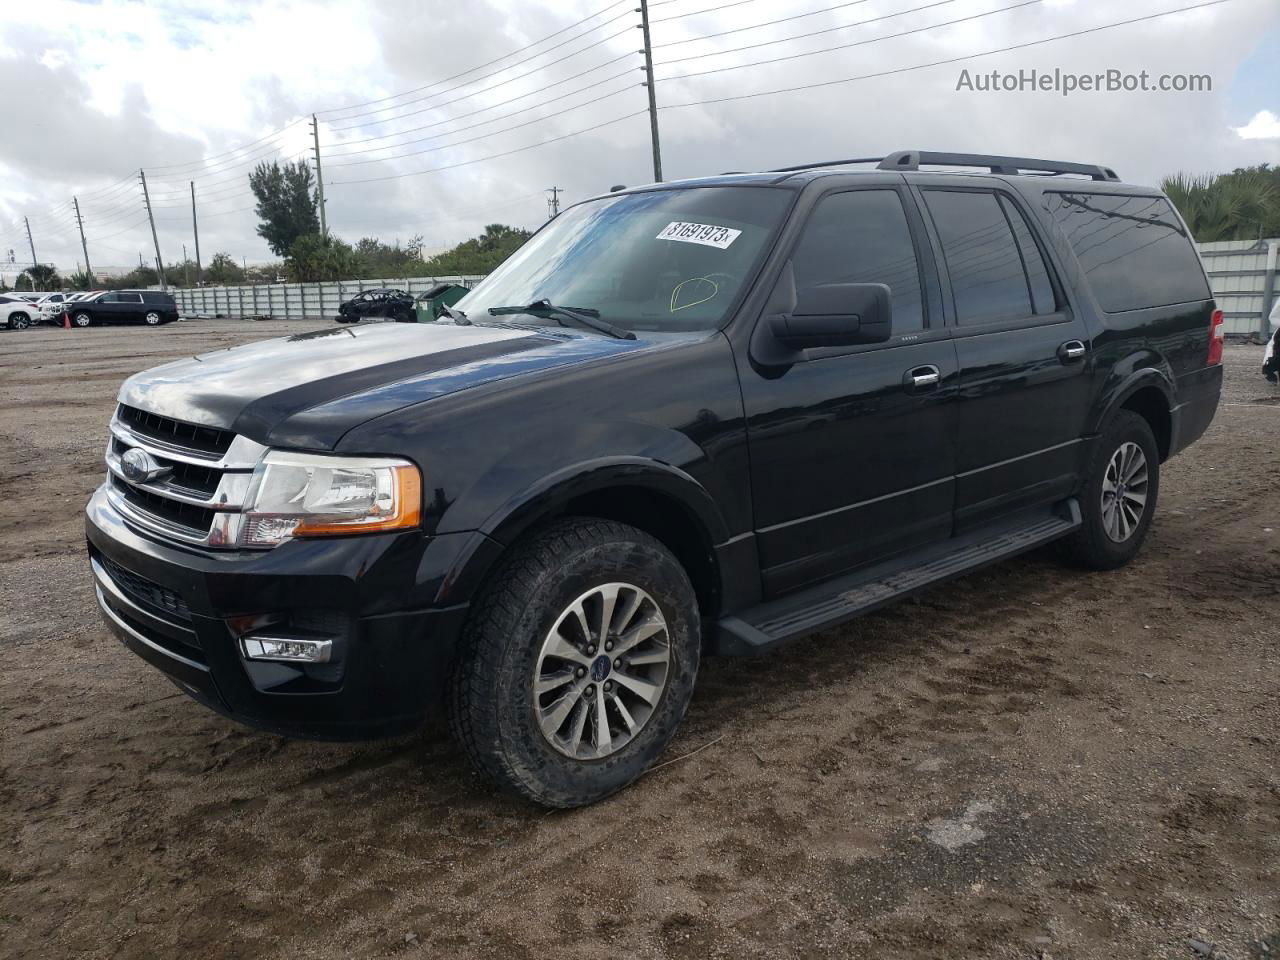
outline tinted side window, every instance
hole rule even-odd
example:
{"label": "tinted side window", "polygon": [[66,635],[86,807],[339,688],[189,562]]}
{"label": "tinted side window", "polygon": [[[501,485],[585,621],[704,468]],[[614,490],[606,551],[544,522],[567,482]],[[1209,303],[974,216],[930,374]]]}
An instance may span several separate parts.
{"label": "tinted side window", "polygon": [[139,293],[119,293],[117,296],[117,302],[130,303],[140,303],[142,299]]}
{"label": "tinted side window", "polygon": [[112,303],[120,301],[120,295],[115,293],[107,293],[98,298],[98,303]]}
{"label": "tinted side window", "polygon": [[1211,294],[1191,239],[1167,200],[1161,197],[1141,197],[1080,193],[1052,193],[1045,195],[1054,216],[1063,229],[1102,308],[1109,313],[1211,298]]}
{"label": "tinted side window", "polygon": [[174,299],[171,295],[161,292],[146,292],[142,294],[143,302],[152,304],[167,305],[175,305]]}
{"label": "tinted side window", "polygon": [[0,295],[0,304],[10,303],[15,302],[8,298]]}
{"label": "tinted side window", "polygon": [[950,276],[959,325],[969,325],[1027,316],[1034,312],[1021,254],[1008,221],[994,193],[925,190],[924,197],[939,235]]}
{"label": "tinted side window", "polygon": [[891,190],[864,190],[832,195],[821,200],[809,220],[792,258],[797,289],[827,283],[882,283],[889,286],[892,299],[894,332],[905,332],[922,329],[924,325],[919,267],[902,203],[898,194]]}
{"label": "tinted side window", "polygon": [[1057,309],[1056,297],[1044,258],[1022,213],[1007,197],[1000,196],[999,201],[1013,230],[1023,261],[1023,265],[1026,271],[1035,315],[1053,314]]}

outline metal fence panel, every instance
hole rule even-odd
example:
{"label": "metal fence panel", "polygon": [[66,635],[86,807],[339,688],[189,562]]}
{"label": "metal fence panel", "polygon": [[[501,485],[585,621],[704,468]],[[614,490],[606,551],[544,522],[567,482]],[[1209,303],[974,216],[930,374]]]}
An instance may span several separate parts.
{"label": "metal fence panel", "polygon": [[350,280],[301,284],[256,284],[230,287],[212,286],[193,289],[174,289],[173,293],[180,312],[185,316],[242,318],[267,317],[282,319],[328,319],[337,315],[339,304],[364,290],[386,287],[401,289],[415,295],[423,293],[439,283],[454,283],[472,287],[482,279],[482,275],[463,276],[391,278],[372,280]]}

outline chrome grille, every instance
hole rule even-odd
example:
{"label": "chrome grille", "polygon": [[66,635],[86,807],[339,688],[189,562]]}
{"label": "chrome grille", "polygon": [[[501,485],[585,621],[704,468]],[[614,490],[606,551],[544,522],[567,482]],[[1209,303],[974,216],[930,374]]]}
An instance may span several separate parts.
{"label": "chrome grille", "polygon": [[[180,542],[229,548],[237,545],[243,506],[255,466],[266,452],[266,447],[226,430],[191,424],[120,404],[113,419],[105,457],[108,470],[106,491],[109,501],[125,519],[152,534]],[[130,481],[120,461],[130,449],[141,449],[169,472],[162,477],[142,482]]]}

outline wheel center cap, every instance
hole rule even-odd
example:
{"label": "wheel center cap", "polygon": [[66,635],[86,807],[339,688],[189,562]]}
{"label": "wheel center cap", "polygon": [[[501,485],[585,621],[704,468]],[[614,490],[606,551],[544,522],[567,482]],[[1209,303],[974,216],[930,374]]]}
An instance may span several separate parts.
{"label": "wheel center cap", "polygon": [[608,677],[611,671],[611,662],[609,657],[605,655],[600,655],[592,663],[590,669],[590,673],[592,681],[597,682],[602,682]]}

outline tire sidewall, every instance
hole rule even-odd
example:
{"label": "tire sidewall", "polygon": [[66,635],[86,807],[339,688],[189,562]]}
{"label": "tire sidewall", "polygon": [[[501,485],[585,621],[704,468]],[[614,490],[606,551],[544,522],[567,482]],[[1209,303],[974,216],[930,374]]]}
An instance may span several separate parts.
{"label": "tire sidewall", "polygon": [[[1083,532],[1090,556],[1091,565],[1103,569],[1121,566],[1133,558],[1141,548],[1153,519],[1158,501],[1160,478],[1160,456],[1153,432],[1145,419],[1129,410],[1120,410],[1100,436],[1082,495]],[[1117,450],[1126,442],[1137,443],[1146,458],[1148,467],[1147,501],[1137,529],[1126,541],[1116,542],[1106,534],[1101,505],[1102,489],[1107,467]]]}
{"label": "tire sidewall", "polygon": [[86,328],[90,326],[92,322],[91,314],[85,313],[84,311],[73,316],[72,321],[74,325],[80,328]]}
{"label": "tire sidewall", "polygon": [[19,312],[11,315],[9,319],[9,326],[14,329],[25,329],[30,326],[30,318],[24,313]]}
{"label": "tire sidewall", "polygon": [[[497,678],[496,717],[506,761],[518,778],[534,785],[542,801],[573,806],[611,794],[639,777],[665,748],[681,721],[691,696],[699,664],[700,636],[695,597],[684,570],[664,549],[642,541],[614,540],[571,551],[557,568],[547,569],[506,636]],[[670,640],[671,663],[660,703],[638,734],[617,752],[601,760],[573,760],[554,749],[541,732],[533,695],[533,680],[542,643],[558,617],[577,597],[602,584],[617,581],[627,582],[645,590],[659,606],[667,624]]]}

